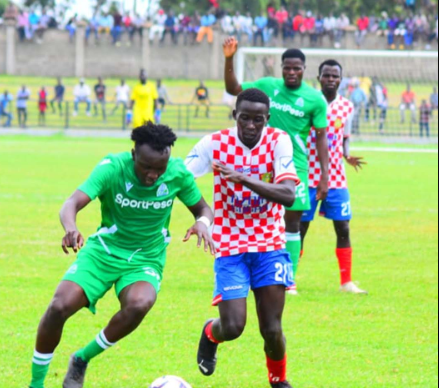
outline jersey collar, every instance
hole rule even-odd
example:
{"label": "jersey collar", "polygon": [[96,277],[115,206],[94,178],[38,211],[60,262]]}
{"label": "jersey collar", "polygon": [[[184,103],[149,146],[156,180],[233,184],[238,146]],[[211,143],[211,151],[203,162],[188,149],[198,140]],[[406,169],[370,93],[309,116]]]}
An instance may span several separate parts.
{"label": "jersey collar", "polygon": [[238,133],[238,129],[239,128],[235,127],[233,128],[233,132],[237,140],[237,145],[246,150],[251,151],[258,148],[261,144],[263,140],[267,133],[267,127],[264,128],[262,133],[260,141],[257,144],[253,149],[248,148],[240,139]]}

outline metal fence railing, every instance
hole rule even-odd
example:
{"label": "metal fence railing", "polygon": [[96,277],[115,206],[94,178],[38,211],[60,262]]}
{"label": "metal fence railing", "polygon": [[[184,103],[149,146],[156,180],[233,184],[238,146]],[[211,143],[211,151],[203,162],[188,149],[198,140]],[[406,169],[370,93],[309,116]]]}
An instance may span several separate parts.
{"label": "metal fence railing", "polygon": [[[74,115],[74,102],[63,102],[60,108],[56,102],[53,110],[49,102],[44,122],[40,121],[37,102],[31,101],[28,104],[26,127],[33,129],[43,128],[60,130],[64,129],[123,130],[129,129],[126,123],[126,110],[122,105],[115,111],[116,103],[107,103],[105,107],[105,116],[101,105],[91,106],[91,111],[87,114],[85,104],[80,105],[78,114]],[[213,104],[209,106],[193,104],[174,104],[167,105],[161,116],[161,123],[168,125],[176,131],[198,133],[217,131],[235,125],[231,115],[232,111],[229,106]],[[404,122],[399,108],[393,107],[384,112],[380,109],[361,110],[357,114],[354,129],[354,134],[382,137],[421,137],[420,113],[418,107],[415,112],[408,110],[404,112]],[[438,139],[438,111],[434,110],[428,124],[429,136],[434,139]],[[11,127],[19,128],[19,121],[18,112],[12,102],[6,111],[12,115]],[[0,117],[0,126],[3,127],[7,120],[6,115]],[[427,127],[422,126],[423,136],[426,136]]]}

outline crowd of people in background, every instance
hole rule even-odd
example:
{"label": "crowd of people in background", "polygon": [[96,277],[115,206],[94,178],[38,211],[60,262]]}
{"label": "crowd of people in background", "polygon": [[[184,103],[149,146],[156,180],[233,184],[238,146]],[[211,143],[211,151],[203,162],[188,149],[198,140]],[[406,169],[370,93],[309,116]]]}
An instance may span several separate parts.
{"label": "crowd of people in background", "polygon": [[[384,134],[387,122],[388,112],[390,106],[389,95],[389,91],[385,84],[377,77],[370,77],[363,75],[362,77],[356,78],[347,77],[343,79],[339,92],[343,96],[351,100],[354,106],[354,111],[352,129],[353,134],[359,135],[362,123],[367,123],[372,122],[377,123],[380,133]],[[431,133],[431,124],[433,117],[433,112],[438,110],[438,88],[434,87],[429,100],[424,99],[419,103],[417,96],[409,83],[402,94],[399,107],[400,115],[400,125],[406,124],[407,109],[410,113],[411,124],[416,125],[419,121],[420,129],[420,137],[426,136],[429,137]]]}
{"label": "crowd of people in background", "polygon": [[400,15],[389,15],[386,11],[379,15],[364,14],[355,19],[350,19],[347,14],[333,14],[323,15],[317,12],[301,10],[291,11],[284,6],[277,8],[270,4],[260,15],[223,10],[215,8],[204,14],[196,12],[191,15],[182,13],[178,14],[173,10],[160,10],[154,15],[147,17],[139,14],[125,13],[115,9],[111,12],[97,11],[90,20],[80,20],[76,14],[67,20],[56,16],[54,10],[46,9],[41,11],[20,9],[12,4],[3,17],[16,19],[20,41],[34,40],[40,44],[48,28],[61,28],[68,31],[71,41],[74,40],[79,21],[86,23],[86,41],[93,37],[97,44],[103,39],[109,40],[116,46],[120,46],[124,35],[128,36],[127,45],[132,45],[136,36],[143,40],[144,28],[149,28],[149,40],[153,43],[157,40],[163,45],[168,35],[172,44],[192,44],[201,43],[206,39],[211,44],[214,39],[214,29],[221,30],[224,34],[235,35],[241,43],[256,46],[267,46],[275,44],[278,39],[288,42],[297,38],[303,44],[306,38],[314,48],[322,46],[324,38],[328,36],[335,48],[341,48],[346,32],[354,32],[358,48],[363,47],[368,36],[375,35],[387,40],[389,49],[413,49],[415,45],[431,49],[432,43],[438,39],[438,16],[421,11],[417,12],[416,8],[411,3],[406,5],[406,10]]}
{"label": "crowd of people in background", "polygon": [[[339,94],[351,100],[355,108],[352,126],[352,132],[357,135],[361,134],[361,126],[365,123],[372,123],[377,125],[381,133],[385,133],[390,102],[389,90],[383,82],[377,77],[369,77],[365,75],[359,77],[345,77],[340,85]],[[39,114],[39,126],[45,126],[46,114],[49,107],[52,114],[64,115],[66,95],[66,89],[61,79],[58,79],[51,94],[46,87],[41,87],[36,96],[32,96],[28,88],[24,85],[19,89],[15,96],[6,90],[0,96],[0,119],[5,118],[3,127],[10,127],[14,118],[13,111],[14,102],[17,114],[17,123],[20,128],[27,128],[28,106],[30,102],[36,101]],[[112,102],[113,108],[109,114],[113,116],[121,107],[125,115],[130,109],[132,98],[132,91],[123,78],[111,96],[103,79],[100,76],[92,89],[83,78],[78,83],[74,88],[71,100],[74,108],[71,116],[76,117],[80,114],[80,110],[84,105],[86,117],[97,117],[101,115],[104,123],[107,119],[107,103]],[[425,99],[418,101],[417,95],[409,83],[401,96],[399,108],[400,114],[400,124],[405,124],[407,119],[407,110],[410,114],[410,121],[412,125],[420,125],[420,135],[429,137],[431,133],[431,124],[434,112],[438,110],[438,90],[436,86],[432,90],[429,100]],[[200,110],[204,110],[205,118],[209,118],[212,104],[209,88],[201,80],[189,103],[195,107],[195,118],[199,117]],[[168,104],[173,104],[166,87],[160,79],[156,84],[150,86],[158,97],[155,104],[154,120],[159,123]],[[224,93],[222,104],[230,108],[228,117],[231,121],[235,101],[234,97]]]}

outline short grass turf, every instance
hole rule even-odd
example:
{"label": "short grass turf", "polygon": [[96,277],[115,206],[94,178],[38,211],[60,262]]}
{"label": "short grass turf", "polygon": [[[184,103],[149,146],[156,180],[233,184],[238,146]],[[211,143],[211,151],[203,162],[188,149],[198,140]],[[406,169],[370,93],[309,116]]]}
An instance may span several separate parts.
{"label": "short grass turf", "polygon": [[[364,152],[369,164],[361,174],[349,171],[355,217],[351,226],[355,252],[355,277],[371,294],[367,297],[341,295],[338,291],[338,271],[334,251],[335,241],[331,223],[319,219],[312,227],[298,278],[300,297],[288,298],[283,325],[288,339],[289,375],[296,388],[437,388],[438,317],[438,159],[436,154]],[[58,212],[63,202],[86,177],[99,160],[108,153],[129,150],[131,144],[124,140],[11,137],[0,139],[0,295],[2,302],[0,313],[1,387],[27,387],[30,380],[30,366],[37,326],[61,277],[74,259],[73,255],[66,257],[60,249],[63,232],[58,220]],[[268,388],[262,341],[258,332],[254,301],[250,297],[248,326],[241,340],[220,346],[217,374],[208,380],[199,374],[195,359],[201,328],[207,318],[217,316],[217,310],[210,306],[213,281],[212,258],[195,249],[195,240],[185,245],[181,241],[186,230],[194,221],[181,204],[176,204],[171,231],[174,239],[169,251],[163,290],[153,311],[135,333],[92,362],[87,377],[86,388],[147,388],[154,379],[167,373],[183,377],[195,388]],[[56,353],[45,388],[61,387],[70,354],[92,340],[119,308],[114,293],[110,292],[98,306],[98,316],[82,311],[67,323],[62,343]],[[91,235],[99,223],[99,205],[95,203],[79,215],[79,228],[86,235]],[[180,139],[174,154],[184,157],[196,141]],[[211,200],[211,176],[198,181],[207,199]]]}

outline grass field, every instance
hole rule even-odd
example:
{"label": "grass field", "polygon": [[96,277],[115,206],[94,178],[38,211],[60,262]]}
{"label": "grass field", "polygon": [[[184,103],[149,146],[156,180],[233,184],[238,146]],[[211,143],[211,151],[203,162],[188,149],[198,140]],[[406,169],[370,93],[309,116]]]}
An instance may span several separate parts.
{"label": "grass field", "polygon": [[[349,171],[355,216],[352,226],[355,251],[355,277],[371,294],[367,297],[341,295],[338,291],[338,272],[334,251],[334,235],[330,223],[319,219],[312,228],[299,275],[300,297],[288,299],[284,321],[285,331],[289,341],[290,377],[296,388],[437,388],[438,313],[438,154],[363,152],[370,165],[359,175]],[[0,139],[0,296],[3,301],[0,317],[1,355],[0,388],[27,387],[37,325],[60,279],[75,257],[65,257],[60,248],[63,233],[58,221],[58,212],[64,200],[87,176],[96,163],[107,153],[128,150],[131,144],[124,140],[67,139],[60,137],[45,139],[12,137]],[[147,388],[151,381],[163,374],[176,374],[186,379],[196,388],[268,388],[262,342],[258,333],[253,299],[249,299],[249,320],[247,329],[241,340],[220,347],[217,375],[208,380],[198,373],[195,358],[200,331],[205,319],[217,316],[217,311],[210,307],[213,280],[212,259],[194,249],[194,242],[184,246],[180,240],[193,219],[181,204],[176,204],[172,227],[174,240],[169,250],[165,281],[157,305],[138,331],[91,364],[86,388]],[[60,387],[70,354],[93,339],[119,307],[111,291],[98,306],[98,316],[82,311],[69,322],[51,368],[46,387]],[[79,227],[84,234],[90,235],[99,224],[99,205],[95,203],[79,216]],[[185,157],[195,140],[180,139],[174,155]],[[206,198],[211,199],[211,177],[199,181]]]}
{"label": "grass field", "polygon": [[[210,118],[206,119],[201,109],[199,118],[195,119],[195,107],[189,105],[199,82],[187,80],[165,80],[164,83],[168,90],[173,105],[169,105],[163,115],[163,121],[176,130],[185,131],[211,131],[215,128],[223,128],[230,127],[234,123],[228,119],[229,111],[223,104],[224,83],[220,81],[205,81],[209,89],[212,105]],[[124,117],[121,109],[113,116],[109,116],[107,122],[103,122],[100,112],[98,117],[86,117],[85,112],[85,105],[80,106],[80,116],[72,118],[73,104],[73,89],[79,80],[75,78],[65,78],[64,82],[67,88],[65,106],[69,106],[68,128],[122,129]],[[419,125],[410,121],[410,113],[406,111],[406,124],[401,124],[399,111],[400,97],[406,85],[402,83],[392,83],[387,85],[389,90],[390,104],[385,132],[386,135],[418,136],[419,130]],[[28,77],[15,77],[0,75],[0,94],[7,90],[15,96],[22,85],[26,85],[31,91],[34,100],[41,86],[47,87],[51,99],[53,95],[53,88],[56,81],[52,78]],[[107,114],[114,108],[114,102],[115,90],[120,81],[116,79],[109,79],[105,80],[107,87]],[[66,125],[66,115],[60,117],[49,109],[47,114],[46,125],[50,128],[63,129]],[[413,89],[417,94],[418,106],[423,98],[429,100],[433,89],[433,85],[423,84],[413,84]],[[361,130],[363,134],[378,135],[379,121],[379,109],[378,118],[374,119],[373,114],[370,122],[361,124]],[[28,126],[32,128],[38,128],[38,114],[37,101],[30,101]],[[431,125],[432,136],[438,137],[438,114],[435,113]],[[93,87],[96,83],[96,79],[88,79],[88,86]],[[131,87],[135,85],[137,81],[130,78],[127,82]],[[19,125],[16,117],[13,125]]]}

